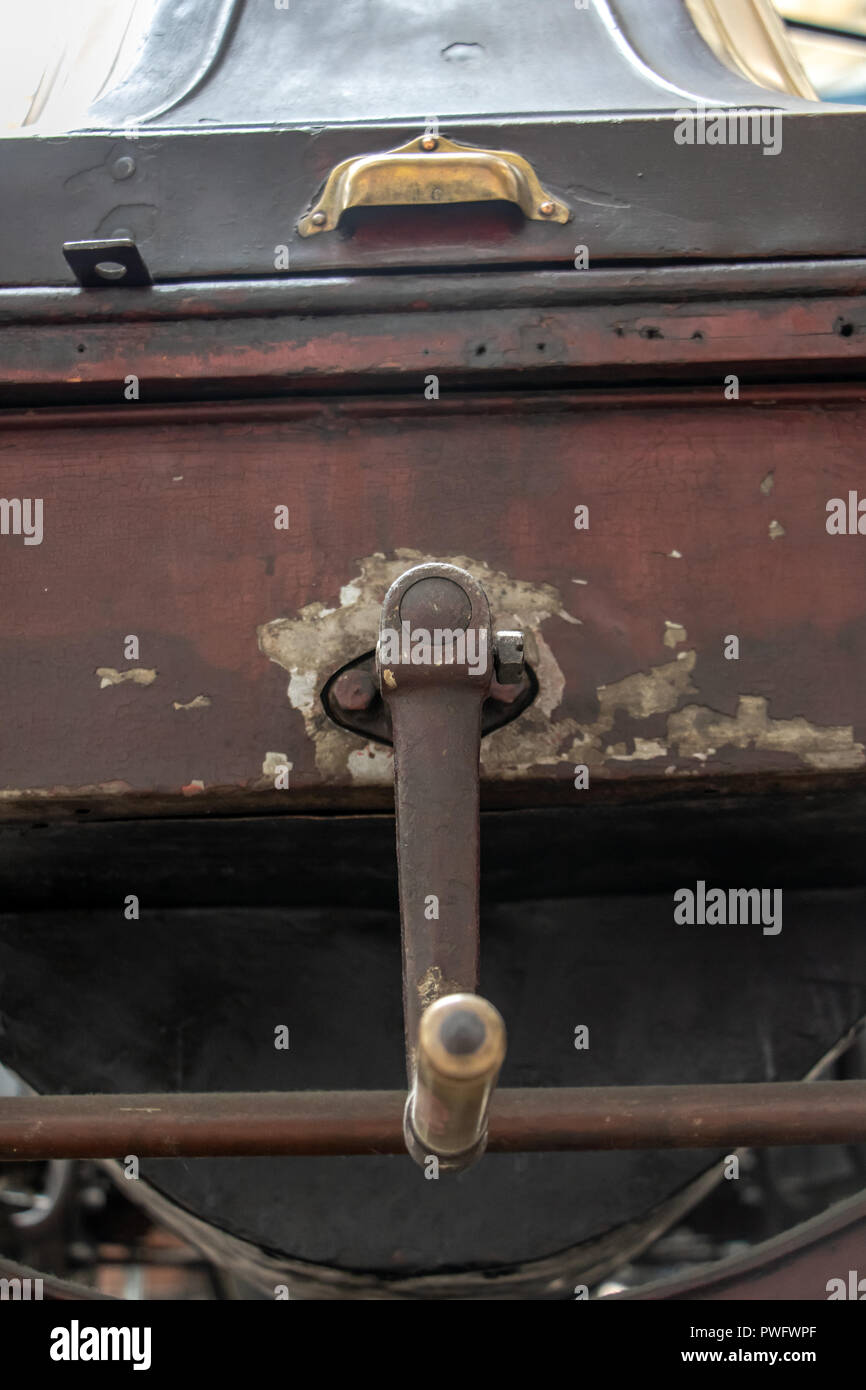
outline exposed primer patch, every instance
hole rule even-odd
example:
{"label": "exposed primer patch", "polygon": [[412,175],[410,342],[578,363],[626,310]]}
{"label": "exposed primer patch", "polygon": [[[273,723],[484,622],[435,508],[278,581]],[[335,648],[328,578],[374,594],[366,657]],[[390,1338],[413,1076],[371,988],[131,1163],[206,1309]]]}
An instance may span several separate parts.
{"label": "exposed primer patch", "polygon": [[660,739],[635,736],[631,753],[624,743],[609,744],[609,736],[619,716],[624,715],[639,721],[674,709],[683,697],[697,692],[690,679],[697,658],[693,651],[680,652],[678,659],[597,688],[599,711],[594,722],[581,726],[573,719],[552,720],[550,714],[560,704],[564,688],[563,675],[547,643],[539,633],[536,638],[538,657],[536,664],[540,688],[536,701],[517,720],[487,737],[482,744],[482,767],[486,775],[509,780],[524,776],[527,768],[569,764],[601,769],[607,764],[627,761],[640,762],[670,757],[666,743]]}
{"label": "exposed primer patch", "polygon": [[679,644],[687,640],[687,632],[684,626],[678,623],[667,620],[665,620],[663,638],[663,644],[673,649]]}
{"label": "exposed primer patch", "polygon": [[122,796],[135,790],[127,781],[114,780],[108,782],[79,786],[55,785],[47,787],[21,788],[8,788],[0,789],[0,801],[8,801],[12,802],[23,799],[50,801],[62,798],[83,797],[90,797],[94,795]]}
{"label": "exposed primer patch", "polygon": [[268,778],[273,778],[279,772],[285,770],[291,771],[294,767],[285,753],[268,751],[265,755],[262,765],[262,776]]}
{"label": "exposed primer patch", "polygon": [[379,785],[393,781],[393,749],[379,744],[369,743],[361,749],[354,748],[348,755],[347,764],[351,777],[355,782]]}
{"label": "exposed primer patch", "polygon": [[774,485],[774,471],[770,470],[763,479],[759,485],[759,490],[764,496],[768,496],[773,491]]}
{"label": "exposed primer patch", "polygon": [[740,696],[736,714],[732,717],[691,704],[671,715],[668,721],[668,736],[672,746],[676,746],[681,756],[700,758],[724,745],[744,749],[751,748],[793,754],[809,766],[821,770],[851,769],[862,766],[866,760],[863,744],[854,742],[852,726],[828,727],[815,726],[800,716],[789,720],[769,717],[767,698],[759,696]]}
{"label": "exposed primer patch", "polygon": [[673,551],[667,553],[667,558],[681,559],[683,554],[676,549],[671,550]]}
{"label": "exposed primer patch", "polygon": [[176,701],[172,702],[174,711],[185,710],[190,710],[210,707],[211,701],[209,697],[200,693],[190,701],[185,703]]}
{"label": "exposed primer patch", "polygon": [[611,728],[616,713],[621,710],[634,718],[642,719],[674,709],[682,695],[697,692],[690,678],[696,662],[696,652],[690,651],[678,654],[677,660],[626,677],[616,683],[599,687],[597,691],[602,715],[597,725]]}
{"label": "exposed primer patch", "polygon": [[606,750],[612,760],[625,762],[650,760],[668,755],[668,746],[658,740],[649,740],[636,736],[633,741],[634,749],[633,753],[628,753],[624,744],[618,744]]}
{"label": "exposed primer patch", "polygon": [[100,679],[100,689],[128,682],[144,686],[150,686],[157,677],[156,669],[140,668],[132,668],[122,671],[112,668],[97,668],[95,673]]}
{"label": "exposed primer patch", "polygon": [[[340,588],[340,606],[335,609],[317,601],[304,607],[296,618],[280,618],[258,628],[259,649],[289,674],[288,699],[303,717],[306,731],[314,744],[317,771],[327,781],[344,781],[347,774],[355,781],[388,785],[393,779],[392,751],[369,744],[333,724],[324,712],[319,694],[327,679],[343,665],[375,645],[384,595],[393,581],[412,565],[432,561],[450,563],[468,570],[483,584],[490,602],[494,625],[503,628],[522,627],[526,634],[526,656],[540,676],[541,691],[532,725],[524,714],[518,722],[523,732],[511,751],[498,755],[514,765],[514,776],[537,761],[532,738],[540,733],[547,744],[549,713],[561,702],[564,683],[560,669],[540,635],[541,624],[553,616],[574,624],[580,620],[566,609],[560,593],[550,585],[534,586],[494,570],[484,562],[461,556],[432,555],[404,547],[389,558],[378,552],[359,561],[360,573]],[[486,746],[499,734],[483,741],[482,767],[491,756]]]}
{"label": "exposed primer patch", "polygon": [[[831,770],[861,767],[866,759],[863,745],[854,742],[852,728],[820,728],[803,719],[773,720],[763,698],[742,695],[736,716],[731,718],[687,700],[700,694],[692,679],[697,660],[695,650],[679,649],[671,660],[597,688],[598,714],[591,723],[553,717],[565,693],[565,677],[541,629],[547,618],[568,618],[559,592],[550,585],[533,586],[464,556],[433,556],[403,548],[390,559],[379,553],[360,561],[361,574],[342,588],[340,608],[333,610],[318,602],[306,606],[296,618],[280,618],[257,629],[261,651],[289,673],[288,695],[315,747],[316,768],[325,781],[388,785],[393,779],[393,752],[333,725],[323,710],[318,693],[335,670],[373,647],[386,588],[412,564],[443,560],[471,571],[486,588],[495,627],[522,627],[526,634],[526,654],[540,681],[537,698],[520,717],[482,740],[481,773],[497,780],[523,779],[532,768],[582,764],[598,771],[626,763],[647,766],[658,760],[658,771],[682,776],[699,775],[699,767],[726,745],[795,755],[807,767]],[[655,720],[651,730],[628,729],[628,742],[622,742],[623,720]],[[687,638],[682,624],[667,624],[679,643]],[[658,715],[667,715],[665,732],[659,733]]]}
{"label": "exposed primer patch", "polygon": [[784,537],[786,533],[785,529],[780,522],[776,520],[772,520],[769,525],[768,532],[770,539],[773,540]]}
{"label": "exposed primer patch", "polygon": [[[304,712],[312,712],[316,706],[317,686],[317,672],[310,670],[299,671],[295,668],[291,673],[288,691],[289,699],[294,707]],[[323,610],[321,617],[331,616],[337,610]]]}

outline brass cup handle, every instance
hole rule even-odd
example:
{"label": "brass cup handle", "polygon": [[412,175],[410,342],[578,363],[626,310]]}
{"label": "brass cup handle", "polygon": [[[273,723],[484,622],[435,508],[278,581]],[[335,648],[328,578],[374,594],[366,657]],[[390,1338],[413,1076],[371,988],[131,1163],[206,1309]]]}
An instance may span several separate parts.
{"label": "brass cup handle", "polygon": [[527,219],[565,224],[572,214],[564,203],[544,191],[529,161],[514,152],[490,150],[459,144],[443,136],[425,135],[387,152],[346,159],[332,170],[316,203],[298,220],[298,233],[304,237],[336,229],[344,212],[351,208],[379,206],[435,205],[497,200],[517,204]]}

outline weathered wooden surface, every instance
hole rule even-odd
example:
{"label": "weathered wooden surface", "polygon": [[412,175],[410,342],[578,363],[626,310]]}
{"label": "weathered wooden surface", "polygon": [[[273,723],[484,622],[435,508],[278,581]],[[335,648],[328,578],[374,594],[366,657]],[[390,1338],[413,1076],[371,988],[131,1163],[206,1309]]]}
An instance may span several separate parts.
{"label": "weathered wooden surface", "polygon": [[862,376],[866,314],[863,262],[797,265],[796,275],[779,265],[737,268],[727,283],[718,266],[700,268],[685,278],[674,269],[547,274],[452,277],[440,286],[432,276],[393,277],[390,282],[252,283],[126,291],[7,291],[0,294],[3,369],[0,399],[5,404],[123,402],[126,379],[133,372],[140,380],[142,403],[185,396],[229,400],[235,396],[414,389],[430,371],[441,375],[444,393],[460,386],[566,386],[664,380],[720,382],[729,371],[739,372],[744,383],[795,376]]}
{"label": "weathered wooden surface", "polygon": [[[0,535],[3,587],[0,621],[3,810],[8,816],[46,802],[165,809],[166,803],[288,809],[375,799],[390,781],[389,755],[326,721],[317,694],[332,671],[374,645],[378,606],[392,577],[421,559],[456,560],[484,581],[499,625],[525,624],[542,690],[534,707],[484,743],[483,771],[518,804],[529,782],[573,798],[574,765],[587,763],[594,783],[741,777],[751,773],[858,776],[865,764],[866,536],[828,534],[826,503],[861,486],[866,392],[856,387],[783,388],[728,401],[719,386],[674,394],[475,396],[404,400],[293,401],[268,405],[149,407],[140,401],[78,417],[9,416],[1,437],[4,497],[44,499],[43,543]],[[274,789],[274,766],[291,763],[290,788]],[[139,638],[140,660],[124,660],[124,638]],[[725,659],[725,638],[739,637],[739,660]],[[277,507],[289,507],[289,530],[274,529]],[[574,529],[577,506],[589,508],[589,529]]]}

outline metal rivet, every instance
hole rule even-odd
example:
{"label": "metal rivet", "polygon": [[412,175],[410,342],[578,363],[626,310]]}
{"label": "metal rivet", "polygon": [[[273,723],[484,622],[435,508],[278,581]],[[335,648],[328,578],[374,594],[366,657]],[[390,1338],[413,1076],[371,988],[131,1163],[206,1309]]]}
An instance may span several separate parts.
{"label": "metal rivet", "polygon": [[136,168],[135,160],[130,156],[125,155],[118,158],[112,166],[111,172],[113,177],[117,180],[124,180],[128,178],[135,172]]}
{"label": "metal rivet", "polygon": [[545,216],[549,216],[555,213],[556,209],[556,204],[550,201],[546,201],[540,205],[539,210],[540,213]]}
{"label": "metal rivet", "polygon": [[327,220],[326,214],[322,212],[317,212],[312,215],[311,220],[314,225],[321,226],[325,224]]}
{"label": "metal rivet", "polygon": [[438,140],[432,136],[426,136],[422,138],[421,143],[422,148],[429,151],[437,148]]}

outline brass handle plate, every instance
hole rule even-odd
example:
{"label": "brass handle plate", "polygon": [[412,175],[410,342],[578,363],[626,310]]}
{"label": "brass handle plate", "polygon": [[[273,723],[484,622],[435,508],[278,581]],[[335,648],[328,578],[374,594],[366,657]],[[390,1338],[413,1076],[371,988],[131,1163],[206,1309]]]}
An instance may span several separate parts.
{"label": "brass handle plate", "polygon": [[572,214],[565,204],[544,191],[530,163],[518,154],[463,145],[441,136],[421,136],[394,150],[345,160],[332,170],[317,201],[298,223],[298,232],[304,237],[336,229],[344,212],[351,208],[382,206],[435,205],[497,200],[515,203],[529,220],[566,223]]}

